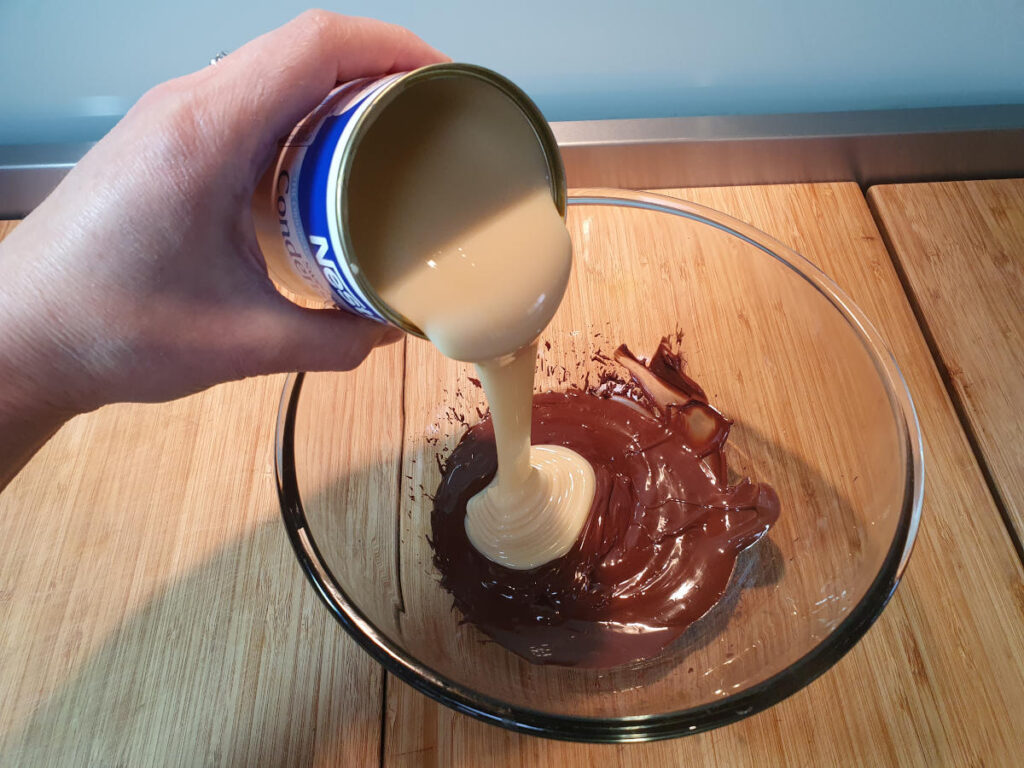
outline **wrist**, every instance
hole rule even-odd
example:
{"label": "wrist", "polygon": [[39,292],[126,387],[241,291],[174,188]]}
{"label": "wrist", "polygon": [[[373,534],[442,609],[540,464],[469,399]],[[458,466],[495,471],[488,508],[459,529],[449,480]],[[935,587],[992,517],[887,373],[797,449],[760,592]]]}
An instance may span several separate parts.
{"label": "wrist", "polygon": [[35,376],[3,349],[4,344],[0,342],[0,423],[33,420],[44,422],[65,422],[82,411],[62,402],[55,394],[55,390],[50,386],[40,386],[38,382],[41,377]]}
{"label": "wrist", "polygon": [[77,407],[70,396],[73,390],[62,371],[63,353],[57,340],[38,325],[42,318],[18,317],[17,301],[7,301],[10,297],[0,292],[0,314],[0,417],[7,421],[31,419],[43,422],[65,421],[85,409]]}
{"label": "wrist", "polygon": [[20,413],[35,419],[62,422],[90,408],[81,405],[82,386],[86,377],[74,375],[75,368],[73,350],[77,345],[68,335],[68,305],[57,298],[59,291],[50,285],[40,261],[28,257],[32,252],[28,246],[35,221],[31,215],[0,244],[0,411],[11,419]]}
{"label": "wrist", "polygon": [[53,367],[48,370],[20,359],[18,355],[13,355],[5,342],[0,341],[0,435],[10,433],[5,427],[26,428],[31,422],[52,427],[53,431],[68,420],[87,409],[75,407],[66,393],[70,390],[61,386],[53,374]]}
{"label": "wrist", "polygon": [[60,428],[74,414],[68,414],[41,404],[31,403],[26,407],[22,405],[15,405],[10,401],[0,398],[0,449],[0,491],[2,491],[28,461]]}
{"label": "wrist", "polygon": [[38,364],[31,348],[45,357],[45,346],[40,339],[39,344],[14,323],[12,302],[4,301],[10,297],[0,295],[0,403],[0,491],[9,482],[44,443],[67,421],[78,413],[75,409],[61,403],[46,370]]}
{"label": "wrist", "polygon": [[8,337],[0,342],[0,491],[4,488],[44,443],[67,421],[75,415],[74,411],[55,404],[41,387],[34,386],[30,378],[26,377],[12,352]]}

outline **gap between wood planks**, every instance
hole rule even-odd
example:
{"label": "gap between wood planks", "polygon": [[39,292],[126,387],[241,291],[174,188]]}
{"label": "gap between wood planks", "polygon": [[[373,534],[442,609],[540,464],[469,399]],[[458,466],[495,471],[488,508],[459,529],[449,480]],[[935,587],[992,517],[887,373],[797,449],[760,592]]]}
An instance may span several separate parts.
{"label": "gap between wood planks", "polygon": [[[396,495],[395,517],[400,518],[402,503],[402,474],[404,465],[405,443],[406,407],[405,401],[407,382],[406,376],[408,344],[407,337],[401,340],[402,348],[402,386],[400,398],[400,454],[397,466],[397,486],[400,491]],[[385,764],[387,724],[387,700],[389,671],[382,666],[380,739],[379,744],[379,767],[384,768]],[[404,612],[405,607],[402,583],[401,552],[401,525],[395,525],[395,556],[398,560],[395,569],[396,586],[399,604],[394,610]]]}
{"label": "gap between wood planks", "polygon": [[981,471],[990,495],[1000,515],[1004,527],[1019,560],[1024,564],[1024,545],[1014,526],[1006,504],[984,455],[976,430],[958,393],[949,370],[943,358],[934,334],[893,243],[884,219],[871,198],[866,194],[868,189],[861,189],[901,284],[939,373],[945,389],[969,444],[973,455]]}

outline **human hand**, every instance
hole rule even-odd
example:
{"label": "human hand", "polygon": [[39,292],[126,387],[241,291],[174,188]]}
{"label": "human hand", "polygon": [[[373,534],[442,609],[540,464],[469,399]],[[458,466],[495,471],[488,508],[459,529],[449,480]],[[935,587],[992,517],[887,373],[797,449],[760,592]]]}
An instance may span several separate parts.
{"label": "human hand", "polygon": [[254,188],[275,153],[277,142],[337,84],[358,77],[411,69],[447,59],[403,28],[314,10],[235,51],[215,65],[155,87],[80,162],[52,194],[0,246],[0,423],[5,408],[25,422],[38,410],[51,421],[117,401],[157,401],[175,398],[226,380],[285,370],[348,370],[361,362],[374,346],[398,338],[398,331],[340,311],[303,309],[283,298],[268,280],[249,210]]}

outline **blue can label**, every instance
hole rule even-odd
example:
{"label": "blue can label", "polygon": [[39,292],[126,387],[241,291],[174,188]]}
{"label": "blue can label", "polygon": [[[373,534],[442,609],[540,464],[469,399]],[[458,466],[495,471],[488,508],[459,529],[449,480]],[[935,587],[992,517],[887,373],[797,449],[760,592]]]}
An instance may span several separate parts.
{"label": "blue can label", "polygon": [[337,204],[343,150],[352,139],[357,118],[371,106],[382,89],[402,76],[398,75],[354,81],[335,89],[288,137],[278,163],[275,178],[275,193],[282,237],[290,268],[315,293],[343,308],[374,320],[386,322],[356,283],[353,271],[359,269],[344,257]]}

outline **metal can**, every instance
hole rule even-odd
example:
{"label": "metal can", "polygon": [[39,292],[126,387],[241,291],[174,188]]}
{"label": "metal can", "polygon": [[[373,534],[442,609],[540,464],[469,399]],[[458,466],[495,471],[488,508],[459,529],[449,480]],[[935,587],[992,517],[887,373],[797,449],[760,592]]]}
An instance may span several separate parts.
{"label": "metal can", "polygon": [[448,63],[428,66],[414,71],[352,81],[337,88],[314,110],[300,122],[284,142],[272,174],[266,176],[253,202],[257,233],[271,278],[288,292],[303,299],[332,303],[340,308],[422,337],[422,331],[383,301],[363,274],[348,231],[347,210],[348,183],[354,156],[367,132],[373,130],[374,116],[404,90],[436,78],[475,79],[492,87],[517,106],[532,128],[545,160],[553,201],[564,219],[566,207],[566,180],[560,154],[549,125],[531,99],[511,81],[486,68],[467,64]]}

